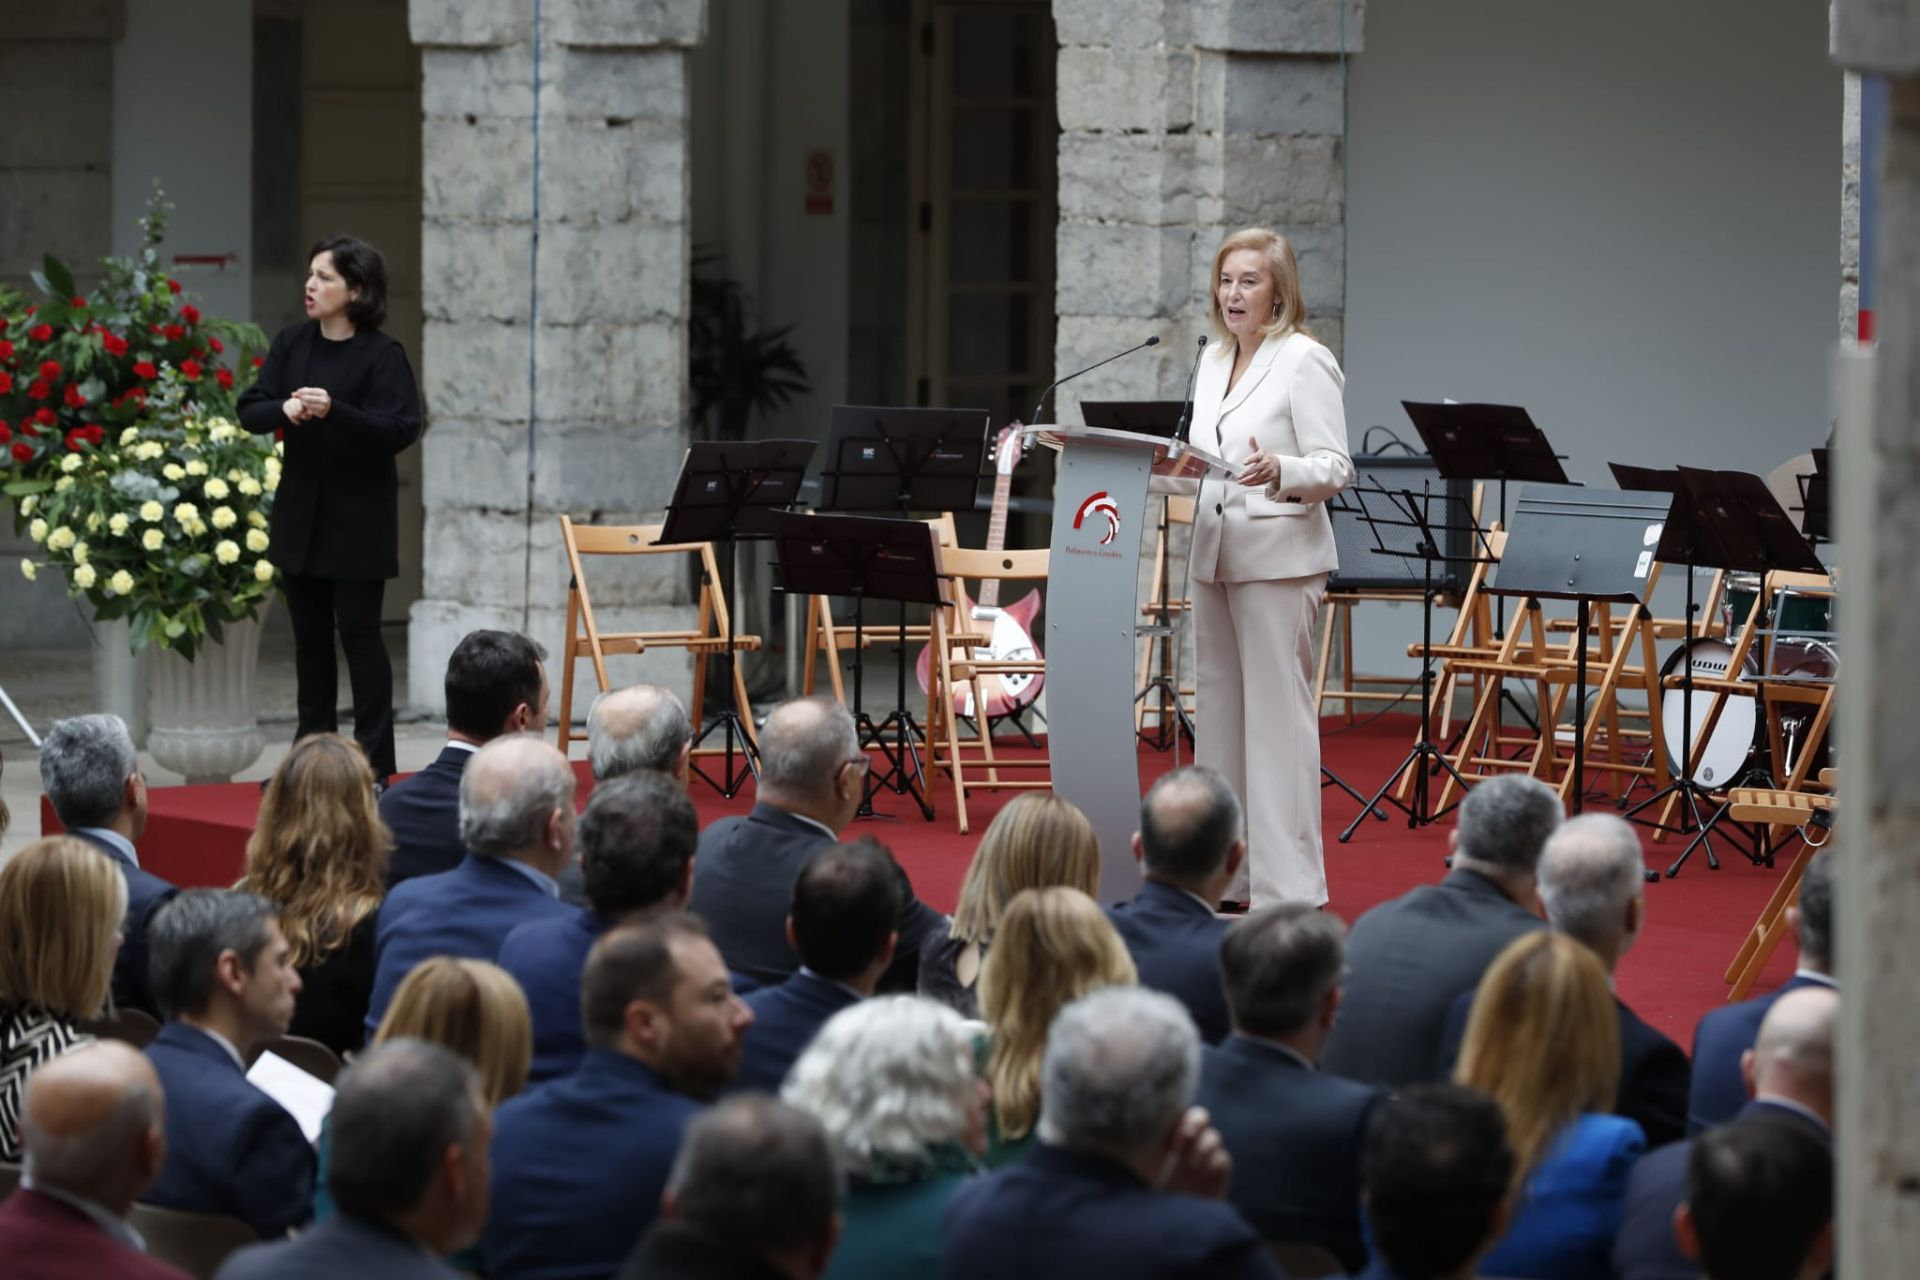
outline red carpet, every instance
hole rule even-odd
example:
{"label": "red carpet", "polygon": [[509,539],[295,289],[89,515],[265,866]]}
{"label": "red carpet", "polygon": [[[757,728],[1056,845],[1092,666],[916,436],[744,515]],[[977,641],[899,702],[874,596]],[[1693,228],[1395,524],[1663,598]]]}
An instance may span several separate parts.
{"label": "red carpet", "polygon": [[[1724,846],[1722,870],[1711,873],[1697,854],[1678,879],[1648,886],[1648,929],[1617,975],[1619,993],[1645,1018],[1687,1047],[1699,1013],[1725,1000],[1724,970],[1777,883],[1781,871],[1753,867]],[[260,799],[257,783],[153,789],[149,827],[142,845],[143,862],[156,874],[185,885],[229,884],[237,877]],[[1392,809],[1387,822],[1367,821],[1346,846],[1334,839],[1358,811],[1358,803],[1332,788],[1323,792],[1331,908],[1349,920],[1376,903],[1443,875],[1450,819],[1416,832]],[[875,806],[885,816],[856,822],[853,832],[872,835],[889,845],[909,871],[920,897],[941,910],[951,910],[973,846],[993,815],[1013,793],[977,793],[972,804],[973,835],[961,836],[955,831],[950,787],[935,784],[936,821],[923,822],[909,800],[883,795]],[[1325,764],[1363,793],[1371,793],[1405,752],[1412,731],[1409,717],[1387,717],[1349,730],[1330,720],[1323,741]],[[730,802],[702,784],[693,793],[704,823],[750,808],[752,788]],[[1783,943],[1757,990],[1771,989],[1791,973],[1795,948]],[[1665,867],[1684,845],[1675,837],[1655,846],[1648,835],[1649,864]],[[1143,782],[1167,769],[1171,757],[1142,749]],[[42,830],[57,827],[43,800]]]}

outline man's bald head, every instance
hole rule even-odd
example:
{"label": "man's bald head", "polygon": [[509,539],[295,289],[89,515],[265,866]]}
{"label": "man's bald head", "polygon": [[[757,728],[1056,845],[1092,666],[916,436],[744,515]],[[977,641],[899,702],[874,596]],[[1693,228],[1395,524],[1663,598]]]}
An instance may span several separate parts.
{"label": "man's bald head", "polygon": [[1834,1089],[1834,1044],[1839,1008],[1838,992],[1825,986],[1808,986],[1787,992],[1774,1001],[1762,1022],[1755,1044],[1742,1063],[1756,1097],[1782,1097],[1799,1103],[1828,1118],[1832,1116]]}
{"label": "man's bald head", "polygon": [[145,1055],[122,1043],[102,1041],[57,1057],[32,1073],[25,1090],[21,1134],[26,1174],[38,1184],[92,1200],[122,1214],[157,1175],[164,1158],[164,1098],[159,1078]]}
{"label": "man's bald head", "polygon": [[603,782],[641,769],[678,776],[684,767],[686,752],[692,741],[692,728],[685,706],[673,692],[659,685],[638,684],[599,695],[588,713],[589,760],[595,782]]}
{"label": "man's bald head", "polygon": [[521,733],[491,740],[476,753],[462,774],[459,809],[461,838],[469,852],[484,856],[513,858],[539,865],[556,860],[561,864],[572,857],[572,817],[576,783],[571,766],[560,752],[539,738]]}
{"label": "man's bald head", "polygon": [[1192,766],[1167,773],[1154,783],[1143,798],[1138,839],[1147,875],[1184,887],[1197,888],[1225,870],[1235,845],[1242,839],[1244,824],[1240,801],[1223,775],[1205,766]]}

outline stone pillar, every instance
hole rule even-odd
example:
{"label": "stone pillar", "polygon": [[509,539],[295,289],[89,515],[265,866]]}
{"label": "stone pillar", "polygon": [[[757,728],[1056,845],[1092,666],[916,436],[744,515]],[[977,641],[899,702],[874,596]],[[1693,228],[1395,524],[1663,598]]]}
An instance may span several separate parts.
{"label": "stone pillar", "polygon": [[1844,76],[1842,135],[1841,242],[1840,251],[1841,281],[1838,321],[1842,339],[1857,337],[1860,305],[1862,168],[1862,105],[1860,76],[1850,72]]}
{"label": "stone pillar", "polygon": [[[522,628],[557,657],[564,639],[567,574],[557,517],[611,524],[659,520],[686,442],[689,225],[686,54],[704,36],[705,0],[532,0],[410,0],[411,35],[423,49],[424,391],[431,423],[424,442],[425,589],[410,618],[409,680],[414,704],[439,712],[445,659],[462,634],[479,627]],[[681,564],[643,563],[593,571],[596,614],[605,629],[685,628],[686,572]],[[690,668],[683,660],[650,658],[615,672],[616,683],[646,677],[676,683]]]}

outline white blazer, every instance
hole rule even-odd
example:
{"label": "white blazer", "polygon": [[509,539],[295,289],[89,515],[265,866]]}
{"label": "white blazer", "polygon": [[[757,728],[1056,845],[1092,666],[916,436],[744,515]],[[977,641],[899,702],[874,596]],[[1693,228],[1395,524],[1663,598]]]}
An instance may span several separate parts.
{"label": "white blazer", "polygon": [[1190,572],[1196,580],[1208,583],[1291,579],[1331,572],[1337,567],[1337,554],[1325,500],[1343,490],[1355,477],[1345,426],[1342,373],[1328,348],[1297,331],[1285,337],[1265,339],[1232,392],[1226,391],[1235,351],[1231,343],[1213,342],[1200,363],[1189,440],[1239,465],[1255,451],[1250,439],[1279,458],[1280,478],[1259,492],[1218,476],[1207,479],[1197,492]]}

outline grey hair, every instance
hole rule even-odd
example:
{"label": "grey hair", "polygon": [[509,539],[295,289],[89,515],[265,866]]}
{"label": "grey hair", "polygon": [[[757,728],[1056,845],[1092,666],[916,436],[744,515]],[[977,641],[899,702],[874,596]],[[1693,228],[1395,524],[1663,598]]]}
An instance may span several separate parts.
{"label": "grey hair", "polygon": [[19,1125],[25,1176],[35,1182],[89,1199],[103,1199],[103,1193],[124,1178],[134,1141],[148,1129],[165,1129],[164,1104],[160,1092],[143,1081],[128,1081],[121,1097],[100,1122],[85,1130],[62,1134],[47,1133],[37,1128],[31,1108],[24,1111]]}
{"label": "grey hair", "polygon": [[825,1129],[810,1114],[765,1095],[749,1093],[727,1100],[700,1115],[688,1127],[668,1179],[678,1219],[690,1227],[744,1243],[751,1249],[773,1252],[814,1246],[831,1239],[842,1185]]}
{"label": "grey hair", "polygon": [[216,968],[221,954],[233,950],[249,973],[253,971],[277,921],[280,909],[262,896],[238,890],[196,888],[179,891],[153,912],[148,929],[149,984],[159,1008],[167,1018],[203,1013],[212,1002],[217,985]]}
{"label": "grey hair", "polygon": [[830,791],[841,767],[860,757],[861,749],[855,722],[846,708],[829,697],[791,698],[774,709],[760,735],[760,785],[800,796],[820,796]]}
{"label": "grey hair", "polygon": [[485,1107],[479,1075],[471,1064],[448,1048],[416,1038],[399,1037],[361,1051],[340,1081],[330,1116],[331,1145],[326,1187],[342,1211],[378,1221],[405,1213],[417,1206],[432,1184],[449,1146],[471,1143],[479,1113]]}
{"label": "grey hair", "polygon": [[67,828],[108,826],[123,806],[126,782],[138,769],[138,754],[124,721],[117,715],[101,713],[76,716],[55,723],[44,739],[38,756],[41,785],[62,824]]}
{"label": "grey hair", "polygon": [[1535,778],[1519,774],[1502,774],[1473,786],[1461,804],[1457,825],[1458,854],[1497,870],[1534,875],[1544,842],[1560,826],[1565,814],[1558,793]]}
{"label": "grey hair", "polygon": [[1138,987],[1107,987],[1070,1003],[1056,1016],[1048,1035],[1042,1073],[1041,1139],[1050,1144],[1117,1158],[1127,1158],[1161,1143],[1192,1101],[1200,1066],[1200,1041],[1191,1016],[1178,1001],[1162,993]]}
{"label": "grey hair", "polygon": [[462,775],[459,798],[459,829],[465,849],[481,856],[502,857],[537,843],[551,814],[559,806],[572,803],[577,783],[571,767],[558,753],[540,753],[536,759],[510,774],[508,782],[495,795],[482,797],[475,779],[487,777],[488,771],[477,766],[488,753],[510,749],[527,735],[513,734],[494,739],[481,748]]}
{"label": "grey hair", "polygon": [[[692,738],[692,727],[685,706],[674,692],[658,685],[640,684],[597,695],[587,715],[590,768],[597,783],[640,770],[671,772],[678,756]],[[625,736],[614,736],[605,723],[604,707],[608,700],[626,695],[651,695],[637,730]]]}
{"label": "grey hair", "polygon": [[878,1166],[915,1168],[930,1164],[935,1146],[960,1140],[966,1130],[968,1101],[979,1080],[968,1024],[953,1009],[914,995],[873,998],[849,1006],[828,1020],[790,1070],[781,1094],[784,1101],[818,1118],[834,1144],[843,1168],[857,1175],[869,1174]]}
{"label": "grey hair", "polygon": [[1561,932],[1599,952],[1610,948],[1622,930],[1626,905],[1644,893],[1644,858],[1639,838],[1630,824],[1615,814],[1597,813],[1575,816],[1564,823],[1547,840],[1538,864],[1539,889],[1550,923]]}
{"label": "grey hair", "polygon": [[1234,1028],[1255,1036],[1289,1036],[1305,1028],[1340,981],[1345,959],[1345,925],[1337,916],[1296,901],[1264,908],[1242,917],[1228,928],[1220,946],[1221,977]]}

